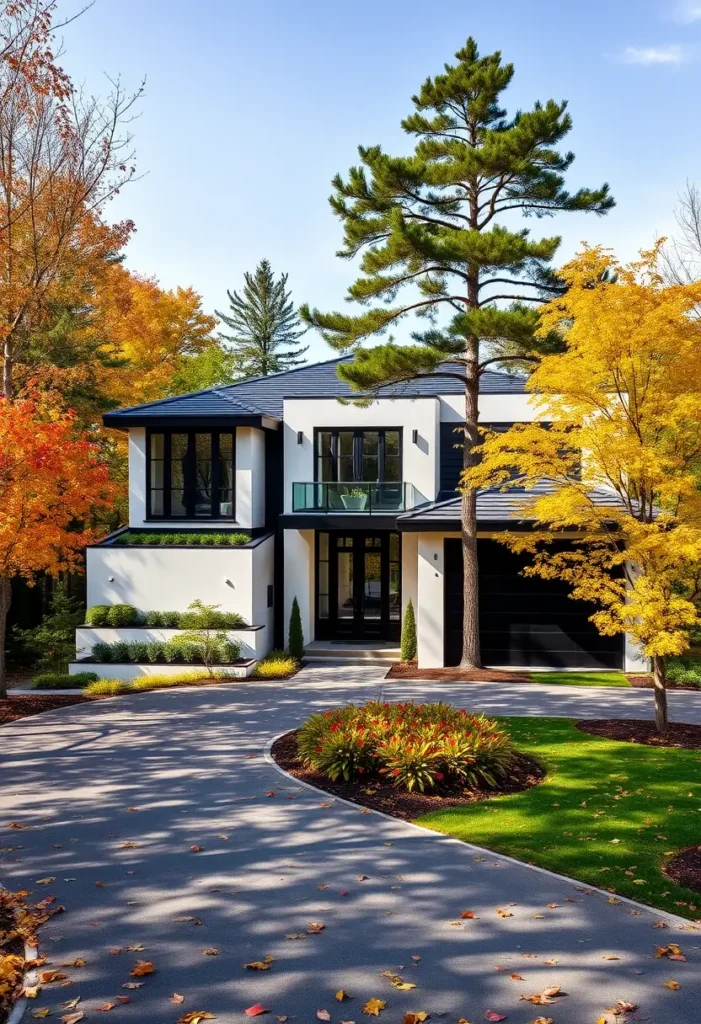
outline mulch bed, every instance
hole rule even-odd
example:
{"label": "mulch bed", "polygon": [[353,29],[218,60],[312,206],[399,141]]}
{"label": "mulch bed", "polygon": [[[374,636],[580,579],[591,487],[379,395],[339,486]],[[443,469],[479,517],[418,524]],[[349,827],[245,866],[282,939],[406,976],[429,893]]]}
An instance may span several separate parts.
{"label": "mulch bed", "polygon": [[375,779],[346,782],[342,781],[332,782],[322,775],[304,767],[298,758],[297,749],[297,730],[280,737],[274,744],[271,753],[277,764],[295,778],[312,785],[321,790],[363,806],[384,812],[405,820],[412,820],[423,814],[439,809],[469,804],[492,797],[525,790],[541,782],[546,773],[537,761],[520,753],[509,780],[497,788],[472,791],[457,787],[430,794],[412,793],[397,790],[391,784]]}
{"label": "mulch bed", "polygon": [[420,669],[413,663],[394,663],[384,678],[391,679],[418,680],[456,682],[486,681],[493,682],[530,683],[530,679],[518,674],[500,670],[482,669],[467,670],[456,667]]}
{"label": "mulch bed", "polygon": [[12,695],[5,699],[0,699],[0,726],[17,720],[68,705],[83,703],[91,699],[80,695],[44,694]]}
{"label": "mulch bed", "polygon": [[653,721],[629,719],[624,720],[610,719],[582,720],[576,723],[576,728],[583,733],[614,740],[661,747],[672,747],[692,749],[701,749],[701,724],[669,723],[667,731],[664,735],[658,733]]}
{"label": "mulch bed", "polygon": [[668,862],[663,870],[666,875],[679,885],[701,893],[701,846],[696,846],[685,850],[675,856]]}
{"label": "mulch bed", "polygon": [[[626,675],[631,687],[639,688],[654,689],[654,683],[652,675]],[[697,686],[686,685],[667,680],[667,690],[679,690],[697,692],[701,692],[701,688]]]}

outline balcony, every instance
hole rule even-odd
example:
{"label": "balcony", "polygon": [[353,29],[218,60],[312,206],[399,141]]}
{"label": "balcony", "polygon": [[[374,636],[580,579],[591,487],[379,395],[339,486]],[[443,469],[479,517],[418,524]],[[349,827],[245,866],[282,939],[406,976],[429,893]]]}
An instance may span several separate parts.
{"label": "balcony", "polygon": [[412,484],[401,482],[378,483],[374,482],[293,482],[293,512],[380,514],[397,514],[427,503],[428,499]]}

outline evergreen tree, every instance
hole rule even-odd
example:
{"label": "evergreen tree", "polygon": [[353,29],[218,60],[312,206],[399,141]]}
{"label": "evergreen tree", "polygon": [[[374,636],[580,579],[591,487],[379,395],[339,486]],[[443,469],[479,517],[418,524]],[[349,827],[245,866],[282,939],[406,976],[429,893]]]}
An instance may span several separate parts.
{"label": "evergreen tree", "polygon": [[299,605],[296,596],[292,604],[288,634],[288,652],[295,661],[300,662],[303,656],[304,650],[304,643],[303,630]]}
{"label": "evergreen tree", "polygon": [[[349,289],[348,298],[367,306],[381,302],[357,316],[300,308],[303,321],[319,329],[326,340],[338,350],[355,350],[354,360],[339,365],[339,375],[367,397],[382,385],[428,375],[456,377],[465,385],[464,465],[467,470],[479,459],[478,396],[480,375],[493,364],[537,360],[536,349],[552,349],[558,338],[534,339],[536,312],[529,304],[562,291],[550,265],[561,241],[557,236],[532,239],[527,229],[513,228],[515,214],[540,218],[561,211],[607,212],[615,203],[607,187],[567,192],[563,179],[575,156],[555,149],[572,126],[565,102],[548,101],[510,118],[498,101],[514,75],[513,65],[502,63],[500,51],[481,58],[471,37],[443,73],[425,81],[413,102],[416,109],[401,124],[417,140],[412,156],[391,157],[378,146],[359,147],[361,166],[351,167],[347,180],[336,175],[331,205],[345,227],[344,259],[361,254],[361,275]],[[462,514],[464,581],[463,667],[480,666],[476,526],[476,490],[468,485],[463,489]],[[392,341],[366,350],[359,347],[366,338],[383,333],[411,312],[427,320],[429,329],[411,334],[415,344],[398,346]],[[407,284],[411,291],[403,303],[397,302],[398,292]]]}
{"label": "evergreen tree", "polygon": [[407,604],[402,625],[400,648],[400,657],[402,662],[409,662],[414,660],[417,655],[417,641],[415,615],[411,597]]}
{"label": "evergreen tree", "polygon": [[238,379],[263,376],[290,369],[302,364],[309,346],[300,347],[298,340],[306,331],[300,329],[299,317],[286,286],[288,274],[282,274],[276,282],[269,262],[262,259],[253,274],[245,273],[243,294],[227,291],[230,307],[229,315],[216,311],[216,315],[234,334],[220,336],[221,340],[231,345],[237,366]]}

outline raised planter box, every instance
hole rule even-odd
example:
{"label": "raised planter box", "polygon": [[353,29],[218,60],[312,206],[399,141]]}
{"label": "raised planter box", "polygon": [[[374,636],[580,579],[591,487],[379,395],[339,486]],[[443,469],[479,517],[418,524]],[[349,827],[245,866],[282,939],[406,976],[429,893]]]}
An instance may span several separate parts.
{"label": "raised planter box", "polygon": [[[92,627],[87,625],[76,628],[76,650],[78,658],[90,658],[94,644],[103,642],[107,643],[140,641],[149,642],[153,641],[166,642],[188,631],[174,628],[138,626],[126,627]],[[261,659],[267,652],[267,630],[261,626],[249,626],[224,631],[230,639],[238,642],[241,646],[241,655],[243,659]]]}
{"label": "raised planter box", "polygon": [[[93,671],[102,679],[128,680],[156,675],[179,675],[201,671],[203,678],[208,675],[206,668],[193,664],[155,663],[94,663],[90,661],[82,660],[70,663],[68,668],[70,676],[85,671]],[[226,665],[215,666],[214,671],[216,675],[226,675],[235,678],[249,678],[256,664],[255,658]]]}

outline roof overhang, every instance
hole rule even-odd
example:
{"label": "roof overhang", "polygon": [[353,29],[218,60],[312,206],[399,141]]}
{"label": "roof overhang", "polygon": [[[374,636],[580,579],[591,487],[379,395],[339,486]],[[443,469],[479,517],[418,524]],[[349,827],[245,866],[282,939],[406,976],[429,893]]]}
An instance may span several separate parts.
{"label": "roof overhang", "polygon": [[104,413],[103,418],[103,426],[124,430],[134,427],[148,427],[154,429],[169,429],[175,431],[202,428],[211,428],[225,429],[240,426],[249,426],[272,431],[279,429],[279,421],[274,417],[265,414],[197,415],[186,415],[178,416],[159,414],[147,414],[135,408],[133,411],[119,411]]}

